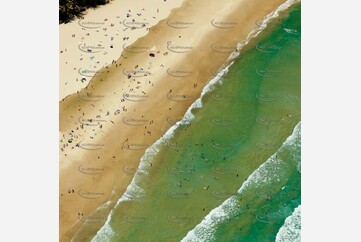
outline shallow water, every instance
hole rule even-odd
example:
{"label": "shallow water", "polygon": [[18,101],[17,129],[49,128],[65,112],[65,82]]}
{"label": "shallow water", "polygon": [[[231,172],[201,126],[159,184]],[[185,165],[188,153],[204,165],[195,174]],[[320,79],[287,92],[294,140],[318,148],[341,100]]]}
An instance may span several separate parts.
{"label": "shallow water", "polygon": [[[300,175],[299,168],[300,156],[299,145],[285,148],[281,145],[289,137],[300,120],[300,59],[301,53],[300,4],[291,10],[289,14],[284,14],[270,24],[265,31],[249,43],[230,67],[227,73],[202,97],[200,106],[191,110],[194,117],[191,121],[179,123],[172,136],[164,139],[151,149],[157,152],[150,153],[145,156],[131,186],[118,203],[105,227],[99,232],[93,241],[179,241],[197,226],[214,209],[233,196],[235,202],[225,206],[224,220],[214,217],[218,222],[212,230],[197,230],[200,240],[190,240],[201,242],[204,235],[207,240],[222,241],[274,241],[276,234],[286,219],[300,203]],[[259,178],[263,185],[249,186],[239,194],[237,193],[249,176],[268,160],[276,151],[279,162],[269,167]]]}
{"label": "shallow water", "polygon": [[[242,186],[237,193],[228,199],[221,205],[209,213],[204,220],[191,231],[187,235],[182,241],[274,241],[277,232],[281,242],[291,240],[283,240],[291,237],[293,231],[298,232],[290,226],[296,224],[292,221],[283,222],[300,203],[300,154],[300,133],[301,127],[298,123],[292,134],[275,154],[274,154],[253,173]],[[283,223],[285,225],[281,232],[278,232]]]}

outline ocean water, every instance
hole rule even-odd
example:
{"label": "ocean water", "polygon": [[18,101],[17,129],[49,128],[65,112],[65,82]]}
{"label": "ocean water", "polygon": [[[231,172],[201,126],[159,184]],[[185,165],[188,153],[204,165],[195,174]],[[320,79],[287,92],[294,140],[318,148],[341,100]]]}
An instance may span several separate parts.
{"label": "ocean water", "polygon": [[300,242],[301,240],[300,232],[301,228],[301,205],[299,205],[290,216],[286,219],[284,224],[279,231],[276,236],[276,242],[282,242],[289,241]]}
{"label": "ocean water", "polygon": [[299,123],[294,130],[277,152],[274,154],[254,172],[249,177],[236,194],[227,199],[224,203],[210,212],[200,224],[190,231],[182,241],[274,241],[275,237],[280,241],[298,241],[300,225],[300,169],[301,125]]}
{"label": "ocean water", "polygon": [[299,3],[281,13],[267,24],[266,28],[254,38],[250,40],[232,64],[214,78],[204,90],[200,99],[195,102],[187,112],[183,120],[174,125],[165,135],[146,151],[133,180],[109,216],[106,223],[91,241],[275,241],[277,234],[282,234],[291,219],[287,219],[301,203],[300,174],[300,140],[301,44],[301,7]]}

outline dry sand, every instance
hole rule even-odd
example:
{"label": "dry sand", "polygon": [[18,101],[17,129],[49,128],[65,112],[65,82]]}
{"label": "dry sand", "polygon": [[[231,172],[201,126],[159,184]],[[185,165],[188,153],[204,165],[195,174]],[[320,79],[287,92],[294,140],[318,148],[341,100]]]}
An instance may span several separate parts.
{"label": "dry sand", "polygon": [[[61,241],[69,241],[80,227],[92,223],[93,228],[100,228],[105,221],[107,215],[97,220],[89,217],[95,209],[109,200],[116,201],[129,184],[146,148],[159,139],[176,120],[182,117],[187,109],[199,96],[203,88],[221,66],[227,63],[227,59],[238,43],[246,39],[249,32],[258,26],[255,23],[277,8],[285,0],[246,0],[212,1],[192,0],[185,1],[181,7],[172,11],[169,17],[151,28],[148,34],[136,41],[122,52],[121,58],[111,65],[98,71],[99,75],[95,76],[86,88],[60,102],[60,233]],[[75,241],[86,241],[90,239],[83,235]],[[89,232],[90,237],[95,235]]]}
{"label": "dry sand", "polygon": [[[100,6],[95,9],[88,9],[83,19],[78,19],[66,24],[61,24],[59,28],[60,36],[60,86],[59,101],[68,95],[75,93],[88,85],[89,81],[100,68],[106,66],[120,57],[124,44],[129,45],[142,36],[148,34],[148,28],[154,25],[169,15],[171,10],[175,8],[180,7],[183,0],[171,0],[166,1],[162,0],[138,1],[123,0],[113,0],[109,4]],[[99,48],[91,52],[93,53],[88,53],[84,46],[96,46]]]}

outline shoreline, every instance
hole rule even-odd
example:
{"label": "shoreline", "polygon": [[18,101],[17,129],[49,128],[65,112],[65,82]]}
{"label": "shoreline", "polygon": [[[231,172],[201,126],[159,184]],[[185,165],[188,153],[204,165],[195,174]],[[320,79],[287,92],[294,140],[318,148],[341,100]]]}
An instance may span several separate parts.
{"label": "shoreline", "polygon": [[[94,241],[102,241],[103,237],[117,232],[116,229],[109,227],[110,221],[112,220],[114,226],[114,217],[119,214],[119,206],[124,202],[124,207],[126,202],[130,202],[137,199],[131,195],[134,194],[138,194],[137,190],[141,185],[143,178],[151,176],[150,171],[153,169],[157,170],[157,161],[153,157],[164,151],[158,151],[168,143],[168,148],[173,149],[172,144],[170,147],[168,141],[174,135],[178,135],[177,128],[181,126],[188,126],[192,121],[195,118],[191,111],[203,107],[202,97],[215,85],[219,82],[217,76],[223,76],[223,73],[227,73],[229,67],[233,64],[233,60],[232,63],[218,73],[215,78],[208,82],[204,88],[201,95],[189,108],[183,118],[174,125],[156,142],[147,150],[142,158],[138,168],[139,172],[136,173],[131,183],[128,187],[126,191],[118,201],[115,209],[112,210],[112,214],[108,215],[107,221],[102,228],[98,231]],[[254,31],[250,33],[245,45],[242,50],[242,54],[250,48],[257,48],[257,40],[264,38],[259,36],[265,35],[265,32],[272,30],[277,19],[282,19],[282,17],[287,16],[290,11],[298,5],[299,1],[297,0],[288,0],[277,8],[278,9],[264,19],[263,24],[264,28]],[[182,144],[172,143],[182,151],[187,146],[191,147],[193,145],[185,143]],[[179,174],[185,170],[167,170],[173,174]],[[156,161],[154,167],[149,167],[149,160],[152,160]],[[128,201],[129,197],[133,198]],[[162,164],[162,160],[158,161]],[[148,190],[145,194],[149,194]],[[297,126],[301,123],[299,122],[296,126]],[[180,144],[183,147],[179,147]]]}
{"label": "shoreline", "polygon": [[[113,187],[117,186],[118,191],[124,191],[132,179],[131,175],[126,175],[122,168],[126,166],[136,170],[146,147],[156,142],[172,125],[168,122],[182,117],[191,104],[198,98],[203,88],[214,75],[212,70],[226,64],[230,54],[241,40],[246,38],[251,30],[257,27],[256,22],[262,19],[285,1],[277,1],[270,3],[259,0],[254,2],[242,1],[231,1],[226,4],[213,1],[206,4],[209,12],[200,14],[198,9],[203,9],[205,3],[200,1],[186,2],[179,8],[174,10],[167,19],[161,21],[151,29],[149,33],[132,44],[113,65],[99,70],[104,73],[93,78],[87,88],[64,99],[60,104],[60,130],[64,140],[74,139],[60,151],[60,192],[66,193],[69,188],[79,192],[93,189],[95,193],[104,193],[102,197],[90,201],[69,195],[60,199],[60,209],[61,227],[76,223],[73,229],[81,227],[76,218],[77,211],[88,215],[106,201],[119,198],[117,193],[112,197]],[[94,162],[98,167],[103,167],[103,171],[90,177],[79,176],[76,166],[94,166]],[[194,26],[180,29],[169,26],[169,23],[187,23],[181,19],[185,11]],[[131,120],[139,120],[138,124],[145,120],[150,121],[144,125],[128,125],[122,121],[127,117]],[[220,28],[226,22],[230,23],[239,22],[239,26]],[[72,233],[66,234],[65,227],[60,234],[64,234],[64,240],[72,237]],[[97,124],[87,121],[79,124],[82,117],[86,120],[98,120]],[[84,144],[94,144],[86,147],[75,146],[77,142]],[[240,16],[239,9],[244,9],[248,15]],[[138,52],[139,48],[131,47],[145,47],[148,51]],[[175,77],[167,73],[169,69],[174,71]],[[221,19],[215,22],[214,17]],[[150,57],[151,52],[156,57]],[[210,23],[217,23],[217,27]],[[185,73],[192,73],[185,77]],[[184,38],[188,41],[179,41]]]}

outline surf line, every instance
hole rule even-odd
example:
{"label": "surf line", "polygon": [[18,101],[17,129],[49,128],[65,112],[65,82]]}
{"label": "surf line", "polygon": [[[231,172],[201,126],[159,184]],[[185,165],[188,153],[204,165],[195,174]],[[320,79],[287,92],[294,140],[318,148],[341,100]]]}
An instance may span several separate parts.
{"label": "surf line", "polygon": [[[195,241],[211,241],[216,231],[216,225],[220,223],[225,222],[229,217],[224,214],[232,214],[237,212],[238,196],[243,193],[243,191],[249,187],[249,186],[258,182],[258,177],[262,171],[266,166],[275,162],[277,154],[283,149],[288,146],[293,144],[298,138],[300,134],[301,122],[299,122],[295,127],[292,134],[287,138],[279,149],[252,173],[250,175],[237,192],[236,195],[231,196],[220,205],[207,214],[203,220],[191,230],[187,234],[180,242]],[[205,233],[200,234],[196,231],[204,231]],[[262,218],[258,217],[260,219]]]}
{"label": "surf line", "polygon": [[[165,134],[146,150],[139,164],[139,168],[143,168],[144,164],[150,164],[147,160],[148,158],[153,159],[161,147],[165,143],[165,141],[173,136],[174,132],[180,124],[188,123],[194,119],[194,115],[190,112],[195,108],[202,107],[202,99],[204,95],[210,91],[212,86],[219,81],[224,74],[228,72],[229,67],[233,64],[233,62],[219,72],[223,75],[216,75],[203,89],[201,95],[188,109],[182,119],[169,128]],[[131,182],[124,193],[108,216],[107,220],[101,229],[97,232],[96,236],[92,240],[91,242],[102,241],[102,238],[106,237],[114,233],[111,229],[109,224],[115,208],[122,202],[128,200],[126,193],[130,192],[136,188],[142,189],[136,185],[142,175],[146,175],[146,170],[138,169],[133,178]],[[262,25],[259,29],[254,30],[249,33],[245,41],[244,41],[237,47],[237,51],[231,53],[228,59],[228,61],[236,58],[239,55],[233,55],[237,52],[243,47],[248,44],[250,40],[256,37],[267,27],[267,23],[273,19],[279,16],[279,12],[286,10],[301,0],[288,0],[279,6],[276,10],[272,12],[264,18]],[[215,209],[211,211],[211,213],[220,207],[230,199],[227,199],[224,203]],[[188,234],[193,231],[192,229],[182,241],[187,241]],[[209,214],[205,217],[207,218]]]}

